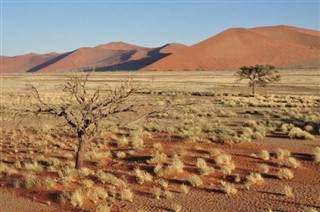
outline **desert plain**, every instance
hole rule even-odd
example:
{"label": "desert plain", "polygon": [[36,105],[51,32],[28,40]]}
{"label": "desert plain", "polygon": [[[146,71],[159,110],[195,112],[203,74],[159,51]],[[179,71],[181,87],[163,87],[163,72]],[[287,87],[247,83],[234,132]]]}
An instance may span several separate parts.
{"label": "desert plain", "polygon": [[[137,112],[124,114],[118,118],[123,125],[117,125],[106,121],[98,134],[90,143],[87,149],[83,168],[79,170],[74,169],[74,160],[77,143],[75,135],[64,125],[61,118],[28,115],[25,110],[34,106],[25,85],[30,83],[38,88],[39,93],[49,103],[53,105],[58,104],[62,91],[56,86],[65,82],[67,73],[5,73],[1,74],[0,171],[0,211],[259,211],[320,211],[320,124],[319,69],[284,69],[279,71],[282,78],[280,82],[256,89],[256,94],[252,95],[246,81],[236,82],[235,71],[121,72],[90,73],[87,84],[88,92],[92,92],[100,86],[115,87],[125,81],[129,81],[140,88],[127,100],[135,105]],[[146,111],[158,110],[162,111],[150,120],[135,119]]]}

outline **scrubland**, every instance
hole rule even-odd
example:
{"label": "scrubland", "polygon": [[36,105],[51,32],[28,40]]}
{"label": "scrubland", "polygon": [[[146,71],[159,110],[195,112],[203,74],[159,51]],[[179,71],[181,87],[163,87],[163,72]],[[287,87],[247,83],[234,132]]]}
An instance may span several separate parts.
{"label": "scrubland", "polygon": [[[319,70],[281,70],[282,81],[269,87],[257,89],[257,95],[250,95],[245,83],[235,83],[232,71],[210,72],[155,72],[141,73],[125,72],[92,74],[89,80],[89,90],[106,83],[113,87],[122,80],[132,79],[141,89],[132,96],[132,100],[138,104],[138,115],[147,109],[160,107],[170,101],[173,106],[158,114],[153,121],[137,121],[132,124],[117,126],[109,122],[103,123],[107,130],[102,130],[91,142],[85,157],[85,168],[78,170],[74,169],[74,160],[77,139],[60,120],[42,116],[36,117],[23,113],[21,109],[31,108],[32,100],[26,98],[25,82],[30,82],[37,86],[46,101],[53,105],[61,101],[62,95],[54,87],[65,79],[63,74],[50,74],[5,75],[1,76],[0,171],[0,192],[10,192],[14,195],[30,199],[37,203],[45,203],[56,210],[67,211],[258,211],[316,211],[320,209],[320,117]],[[121,116],[121,123],[132,123],[130,115]]]}

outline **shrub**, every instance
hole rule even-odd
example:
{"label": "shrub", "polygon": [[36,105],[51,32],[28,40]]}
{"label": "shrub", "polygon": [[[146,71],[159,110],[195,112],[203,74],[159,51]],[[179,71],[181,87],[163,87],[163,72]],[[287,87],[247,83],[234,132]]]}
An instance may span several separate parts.
{"label": "shrub", "polygon": [[278,178],[281,179],[292,179],[294,176],[293,172],[289,169],[287,168],[283,168],[279,170],[277,174]]}

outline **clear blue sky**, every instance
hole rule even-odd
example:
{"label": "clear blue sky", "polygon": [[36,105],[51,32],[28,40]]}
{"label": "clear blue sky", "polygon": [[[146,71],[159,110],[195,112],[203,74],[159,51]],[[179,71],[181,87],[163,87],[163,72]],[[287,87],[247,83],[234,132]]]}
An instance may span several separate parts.
{"label": "clear blue sky", "polygon": [[66,1],[58,0],[54,1],[44,0],[1,0],[2,18],[2,28],[1,33],[2,45],[1,54],[9,56],[33,52],[37,53],[60,52],[70,51],[82,46],[93,46],[114,41],[122,41],[138,45],[150,47],[157,47],[170,42],[176,42],[191,45],[203,40],[231,27],[248,27],[278,25],[288,25],[319,30],[319,1],[283,1],[279,0],[259,1],[209,1],[153,1],[109,1],[105,0],[93,1],[76,1],[70,0]]}

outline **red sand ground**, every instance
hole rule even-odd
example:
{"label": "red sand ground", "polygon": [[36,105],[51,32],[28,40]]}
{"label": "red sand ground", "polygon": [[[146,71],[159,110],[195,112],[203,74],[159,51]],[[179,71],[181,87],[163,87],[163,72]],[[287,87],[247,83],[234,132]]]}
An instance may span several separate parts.
{"label": "red sand ground", "polygon": [[229,29],[219,34],[208,39],[183,50],[173,55],[171,55],[142,69],[144,70],[198,70],[237,69],[243,65],[270,64],[284,68],[301,68],[320,67],[320,32],[318,31],[286,26],[275,26],[273,27],[261,27],[249,29],[239,28],[235,28]]}

